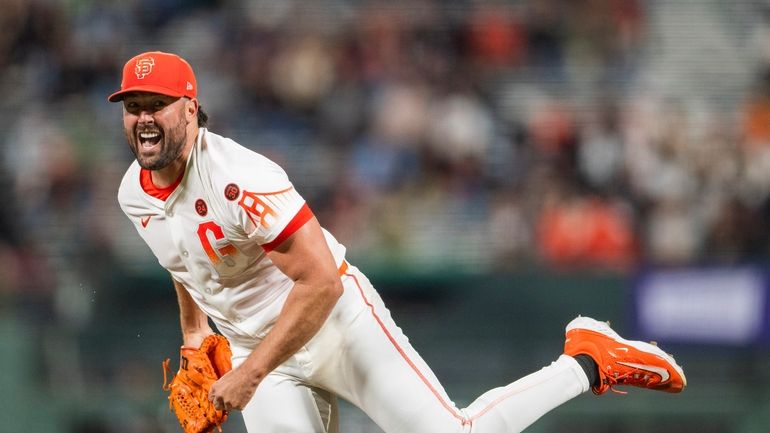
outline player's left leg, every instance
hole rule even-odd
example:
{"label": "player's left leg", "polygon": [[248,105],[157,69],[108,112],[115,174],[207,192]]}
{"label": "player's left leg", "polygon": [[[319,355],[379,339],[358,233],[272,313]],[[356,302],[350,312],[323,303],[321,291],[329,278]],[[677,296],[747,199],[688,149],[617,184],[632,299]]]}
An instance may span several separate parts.
{"label": "player's left leg", "polygon": [[346,292],[341,302],[362,306],[351,322],[337,321],[335,313],[321,331],[308,345],[308,352],[312,355],[314,370],[308,377],[309,382],[328,389],[362,409],[387,433],[508,433],[520,432],[544,414],[568,400],[589,389],[589,383],[583,370],[573,357],[562,356],[549,366],[506,386],[488,391],[466,409],[459,409],[449,398],[434,374],[393,321],[388,310],[365,276],[352,267],[344,283]]}
{"label": "player's left leg", "polygon": [[545,414],[589,389],[588,379],[582,369],[572,356],[562,355],[550,365],[526,376],[506,386],[489,390],[464,409],[471,427],[469,431],[475,433],[512,432],[521,432]]}
{"label": "player's left leg", "polygon": [[586,317],[578,317],[566,326],[564,355],[550,366],[502,388],[492,390],[483,395],[465,410],[474,424],[472,432],[519,431],[556,406],[560,398],[565,402],[575,394],[561,387],[570,385],[570,380],[559,380],[560,375],[569,371],[577,374],[575,357],[588,356],[593,360],[593,364],[579,367],[586,372],[579,375],[587,386],[587,376],[593,376],[596,380],[590,385],[597,396],[616,386],[630,386],[673,393],[681,392],[687,384],[683,370],[671,356],[653,344],[640,341],[626,340],[619,335],[606,323]]}
{"label": "player's left leg", "polygon": [[[488,391],[465,409],[458,409],[450,399],[433,373],[393,321],[388,310],[365,276],[352,266],[344,281],[345,293],[333,315],[321,331],[306,347],[314,365],[308,376],[309,383],[328,389],[362,409],[387,433],[511,433],[520,432],[546,413],[600,383],[606,384],[599,391],[614,385],[628,385],[676,392],[685,386],[683,372],[673,359],[652,345],[623,339],[603,323],[582,317],[568,326],[565,353],[549,366],[503,387]],[[579,357],[585,354],[595,360],[599,370],[590,371],[602,381],[590,385],[586,370],[572,355]],[[351,314],[338,311],[345,304]]]}

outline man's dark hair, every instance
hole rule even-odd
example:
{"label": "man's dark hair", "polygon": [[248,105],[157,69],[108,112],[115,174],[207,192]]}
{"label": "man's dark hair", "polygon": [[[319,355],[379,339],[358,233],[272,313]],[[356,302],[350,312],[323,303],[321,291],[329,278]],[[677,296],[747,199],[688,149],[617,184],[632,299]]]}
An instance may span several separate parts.
{"label": "man's dark hair", "polygon": [[208,114],[204,112],[201,105],[199,105],[198,108],[197,116],[198,124],[199,127],[207,127],[208,125]]}

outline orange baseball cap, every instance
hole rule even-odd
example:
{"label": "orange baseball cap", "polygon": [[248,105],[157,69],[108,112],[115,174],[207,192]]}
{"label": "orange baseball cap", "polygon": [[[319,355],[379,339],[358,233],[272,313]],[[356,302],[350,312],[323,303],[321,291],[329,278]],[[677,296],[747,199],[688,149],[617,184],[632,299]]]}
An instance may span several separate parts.
{"label": "orange baseball cap", "polygon": [[157,93],[169,96],[194,98],[197,94],[197,85],[194,73],[189,63],[177,55],[158,51],[141,53],[129,60],[124,66],[122,78],[121,89],[108,97],[108,101],[113,102],[121,101],[127,92],[146,92]]}

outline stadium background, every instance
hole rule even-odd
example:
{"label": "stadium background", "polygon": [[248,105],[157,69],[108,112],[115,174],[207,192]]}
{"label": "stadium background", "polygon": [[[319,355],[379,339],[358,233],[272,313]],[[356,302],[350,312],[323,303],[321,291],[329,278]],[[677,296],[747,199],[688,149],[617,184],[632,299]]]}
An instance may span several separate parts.
{"label": "stadium background", "polygon": [[[561,350],[563,326],[578,312],[612,320],[614,326],[634,337],[662,336],[688,373],[690,387],[680,396],[638,392],[624,396],[582,397],[554,411],[527,431],[546,433],[635,433],[640,432],[757,433],[770,431],[766,273],[770,250],[770,3],[762,1],[674,0],[403,1],[69,0],[4,0],[0,9],[0,375],[0,432],[125,433],[179,431],[161,393],[161,359],[176,356],[179,339],[175,300],[167,278],[118,209],[114,195],[121,176],[132,159],[122,136],[119,107],[104,100],[118,86],[122,62],[138,52],[154,49],[177,52],[194,65],[211,128],[282,163],[323,223],[348,247],[348,258],[372,276],[399,322],[458,403],[465,405],[486,389],[509,382],[555,358]],[[359,412],[344,405],[343,433],[380,432]],[[682,284],[645,285],[663,274]]]}

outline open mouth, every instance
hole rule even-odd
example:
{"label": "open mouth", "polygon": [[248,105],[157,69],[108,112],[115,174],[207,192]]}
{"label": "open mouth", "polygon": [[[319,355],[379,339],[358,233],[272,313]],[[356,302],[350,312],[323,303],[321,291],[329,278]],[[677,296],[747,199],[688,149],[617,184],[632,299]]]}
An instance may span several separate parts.
{"label": "open mouth", "polygon": [[148,150],[153,148],[158,145],[162,137],[161,133],[158,131],[145,131],[137,133],[139,147],[142,149]]}

